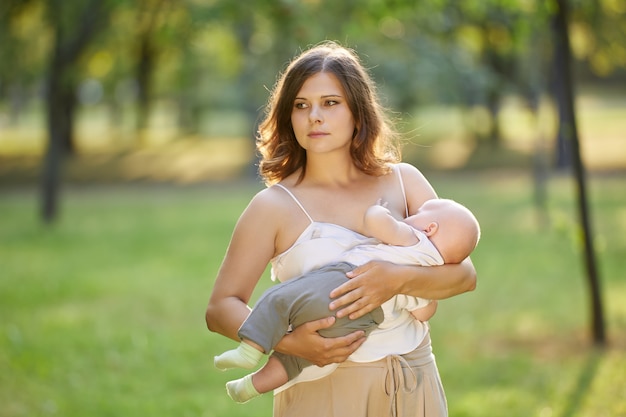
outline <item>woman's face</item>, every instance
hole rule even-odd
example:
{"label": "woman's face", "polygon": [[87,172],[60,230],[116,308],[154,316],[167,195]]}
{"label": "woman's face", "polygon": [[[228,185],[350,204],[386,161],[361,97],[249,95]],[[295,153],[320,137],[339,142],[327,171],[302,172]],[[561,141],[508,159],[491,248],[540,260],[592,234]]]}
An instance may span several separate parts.
{"label": "woman's face", "polygon": [[339,150],[348,150],[355,128],[354,118],[349,108],[344,90],[335,75],[330,73],[320,72],[307,79],[296,96],[291,115],[291,120],[295,136],[300,146],[309,153],[324,153]]}

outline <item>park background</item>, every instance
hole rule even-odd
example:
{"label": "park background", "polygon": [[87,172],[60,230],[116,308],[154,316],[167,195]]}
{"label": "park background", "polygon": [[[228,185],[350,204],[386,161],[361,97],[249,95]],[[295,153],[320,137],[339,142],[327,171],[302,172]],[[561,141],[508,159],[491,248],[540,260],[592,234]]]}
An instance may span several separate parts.
{"label": "park background", "polygon": [[[482,224],[483,236],[473,258],[479,275],[477,290],[442,302],[432,324],[433,341],[452,416],[626,417],[626,0],[583,1],[484,0],[360,1],[289,0],[233,2],[224,0],[4,0],[0,6],[0,406],[0,416],[271,416],[271,394],[239,406],[225,394],[224,383],[244,373],[215,371],[212,357],[235,343],[205,330],[204,312],[213,280],[238,216],[262,185],[255,172],[254,129],[278,72],[302,49],[329,38],[353,48],[362,56],[405,140],[404,159],[420,167],[442,196],[457,199],[472,209]],[[599,341],[586,253],[591,243],[602,313],[602,336]],[[581,224],[577,155],[581,161],[590,240]],[[265,276],[253,299],[272,283]]]}

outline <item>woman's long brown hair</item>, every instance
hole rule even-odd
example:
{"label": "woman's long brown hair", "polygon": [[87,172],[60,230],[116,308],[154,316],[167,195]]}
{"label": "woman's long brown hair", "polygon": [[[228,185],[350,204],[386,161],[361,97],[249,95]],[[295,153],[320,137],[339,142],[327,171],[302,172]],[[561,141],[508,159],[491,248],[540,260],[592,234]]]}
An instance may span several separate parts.
{"label": "woman's long brown hair", "polygon": [[300,181],[305,174],[306,152],[297,142],[291,122],[291,117],[296,96],[306,80],[317,73],[324,72],[335,75],[344,89],[349,107],[352,113],[356,126],[350,150],[353,161],[358,168],[367,174],[379,176],[389,172],[389,163],[400,162],[400,152],[396,133],[392,128],[378,99],[374,83],[354,52],[334,42],[324,42],[304,52],[292,61],[276,83],[266,107],[265,116],[259,127],[256,144],[261,157],[259,172],[267,185],[277,183],[301,168]]}

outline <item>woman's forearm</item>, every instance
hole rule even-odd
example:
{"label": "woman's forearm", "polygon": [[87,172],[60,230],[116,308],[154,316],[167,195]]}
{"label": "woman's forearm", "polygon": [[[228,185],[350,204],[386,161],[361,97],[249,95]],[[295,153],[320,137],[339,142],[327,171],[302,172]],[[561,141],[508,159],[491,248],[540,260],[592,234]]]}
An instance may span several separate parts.
{"label": "woman's forearm", "polygon": [[476,271],[470,259],[468,258],[459,264],[449,264],[438,266],[429,266],[425,267],[415,266],[403,266],[399,267],[397,278],[399,285],[398,293],[429,299],[445,299],[465,292],[474,290],[476,286]]}
{"label": "woman's forearm", "polygon": [[249,307],[239,299],[234,297],[229,297],[223,299],[218,302],[210,302],[205,313],[205,318],[207,326],[209,330],[230,338],[239,342],[238,331],[241,325],[250,313]]}
{"label": "woman's forearm", "polygon": [[333,300],[329,305],[329,309],[335,311],[338,318],[347,316],[354,320],[372,311],[394,296],[400,294],[435,300],[448,298],[474,289],[476,284],[476,272],[469,258],[459,264],[450,264],[438,266],[427,266],[399,265],[381,261],[372,261],[358,267],[347,273],[348,281],[331,291],[330,296]]}

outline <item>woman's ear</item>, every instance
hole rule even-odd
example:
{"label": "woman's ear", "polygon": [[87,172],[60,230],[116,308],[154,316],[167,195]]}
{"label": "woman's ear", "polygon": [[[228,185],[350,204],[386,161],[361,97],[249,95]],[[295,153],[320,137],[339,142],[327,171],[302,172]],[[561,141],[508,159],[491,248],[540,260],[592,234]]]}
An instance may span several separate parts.
{"label": "woman's ear", "polygon": [[426,236],[430,237],[433,235],[438,231],[439,225],[437,222],[430,222],[427,226],[424,232],[426,235]]}

